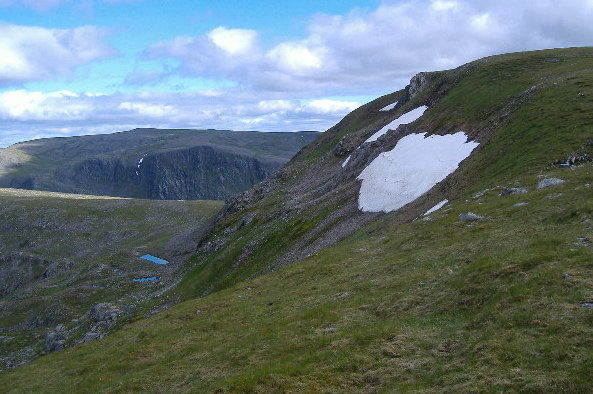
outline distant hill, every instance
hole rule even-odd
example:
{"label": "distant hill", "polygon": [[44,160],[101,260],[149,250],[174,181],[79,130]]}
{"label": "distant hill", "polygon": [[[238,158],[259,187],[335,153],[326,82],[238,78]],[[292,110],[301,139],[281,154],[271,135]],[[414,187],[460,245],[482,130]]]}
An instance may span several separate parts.
{"label": "distant hill", "polygon": [[[286,166],[245,192],[230,197],[214,218],[175,246],[191,246],[196,253],[179,268],[183,278],[153,301],[165,306],[168,299],[184,300],[153,317],[138,312],[131,323],[101,340],[52,353],[0,375],[0,387],[9,392],[292,392],[351,393],[404,392],[590,392],[593,361],[593,136],[593,48],[570,48],[500,55],[481,59],[451,70],[418,73],[405,88],[361,106],[300,151]],[[70,320],[48,336],[51,341],[79,324]]]}
{"label": "distant hill", "polygon": [[17,144],[0,150],[0,187],[151,199],[200,199],[223,200],[234,194],[243,191],[276,171],[304,146],[320,136],[317,132],[272,133],[236,131],[135,129],[130,131],[103,135],[41,139]]}

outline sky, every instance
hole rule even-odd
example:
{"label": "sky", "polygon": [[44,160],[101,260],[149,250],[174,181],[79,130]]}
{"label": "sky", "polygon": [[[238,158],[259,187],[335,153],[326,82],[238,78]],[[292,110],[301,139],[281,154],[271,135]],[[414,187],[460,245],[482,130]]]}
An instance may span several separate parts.
{"label": "sky", "polygon": [[116,132],[141,127],[277,131],[326,130],[355,108],[375,98],[403,88],[415,73],[453,68],[485,56],[518,51],[593,45],[593,0],[323,0],[277,1],[125,0],[0,0],[0,147],[37,138]]}

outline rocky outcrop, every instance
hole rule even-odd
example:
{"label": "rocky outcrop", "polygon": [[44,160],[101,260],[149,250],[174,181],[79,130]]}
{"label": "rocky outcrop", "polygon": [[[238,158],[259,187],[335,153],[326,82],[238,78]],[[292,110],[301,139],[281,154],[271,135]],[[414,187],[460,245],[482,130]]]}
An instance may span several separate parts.
{"label": "rocky outcrop", "polygon": [[61,261],[54,261],[20,253],[14,253],[9,255],[0,257],[0,296],[2,297],[12,293],[34,281],[53,278],[60,275],[72,267],[73,263],[67,260]]}

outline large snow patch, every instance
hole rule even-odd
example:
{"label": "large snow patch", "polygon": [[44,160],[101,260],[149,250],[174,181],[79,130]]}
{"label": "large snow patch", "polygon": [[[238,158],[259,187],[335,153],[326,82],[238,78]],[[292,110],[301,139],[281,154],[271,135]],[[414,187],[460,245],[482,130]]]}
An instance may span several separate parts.
{"label": "large snow patch", "polygon": [[371,142],[377,140],[381,136],[385,134],[389,130],[394,130],[398,127],[403,124],[407,124],[411,123],[421,117],[425,111],[429,107],[425,106],[421,106],[404,114],[387,125],[375,133],[364,142]]}
{"label": "large snow patch", "polygon": [[391,151],[382,153],[365,168],[357,178],[362,181],[359,197],[359,209],[368,212],[388,212],[396,210],[413,201],[445,178],[457,168],[460,162],[466,158],[478,146],[478,142],[467,142],[467,135],[463,132],[458,132],[454,134],[443,135],[433,135],[425,138],[425,134],[411,134],[403,137]]}

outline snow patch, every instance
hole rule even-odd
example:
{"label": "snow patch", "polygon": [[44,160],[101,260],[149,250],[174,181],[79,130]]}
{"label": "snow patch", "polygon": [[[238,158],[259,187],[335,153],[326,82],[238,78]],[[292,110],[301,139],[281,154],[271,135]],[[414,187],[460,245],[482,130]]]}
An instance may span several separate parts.
{"label": "snow patch", "polygon": [[398,101],[396,101],[396,102],[386,106],[383,108],[379,110],[381,111],[389,111],[393,109],[397,105]]}
{"label": "snow patch", "polygon": [[426,216],[436,211],[444,206],[449,201],[446,199],[437,204],[433,207],[426,211],[422,216]]}
{"label": "snow patch", "polygon": [[365,168],[357,178],[362,181],[359,197],[359,209],[366,212],[389,212],[394,211],[413,201],[445,178],[457,168],[460,162],[466,158],[479,144],[475,142],[467,142],[467,135],[463,132],[458,132],[454,134],[424,136],[427,134],[411,134],[403,137],[391,151],[382,153]]}
{"label": "snow patch", "polygon": [[389,130],[394,130],[398,127],[403,124],[407,124],[411,123],[421,117],[425,111],[429,107],[425,106],[421,106],[404,114],[387,125],[378,131],[365,141],[365,143],[374,141],[383,135]]}
{"label": "snow patch", "polygon": [[342,168],[344,168],[347,164],[349,161],[351,157],[351,155],[349,155],[342,164]]}
{"label": "snow patch", "polygon": [[144,154],[139,160],[137,166],[136,175],[138,176],[140,175],[139,172],[141,165],[143,161],[146,156],[146,154]]}

